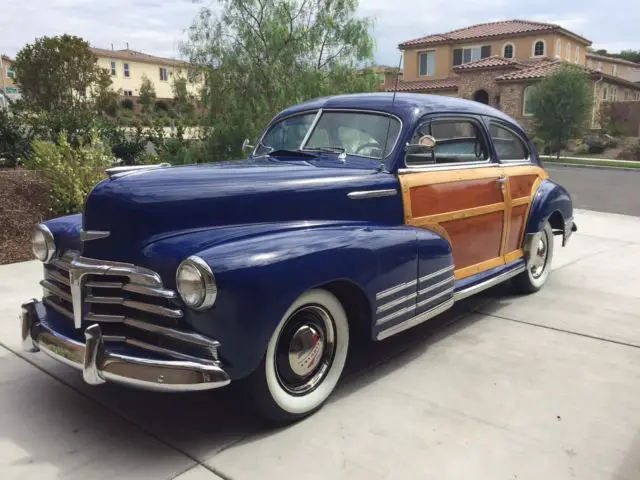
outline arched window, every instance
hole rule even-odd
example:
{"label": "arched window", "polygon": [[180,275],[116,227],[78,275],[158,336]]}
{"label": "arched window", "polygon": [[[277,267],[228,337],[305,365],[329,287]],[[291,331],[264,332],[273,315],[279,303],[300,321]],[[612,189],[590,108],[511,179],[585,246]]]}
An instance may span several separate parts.
{"label": "arched window", "polygon": [[525,88],[523,92],[523,116],[532,116],[533,114],[530,103],[531,97],[534,87],[534,85],[530,85]]}
{"label": "arched window", "polygon": [[534,48],[533,55],[537,57],[538,56],[544,56],[545,54],[545,44],[543,40],[539,40],[534,43]]}
{"label": "arched window", "polygon": [[561,41],[562,40],[558,39],[556,41],[556,49],[555,56],[558,58],[562,57],[561,56]]}
{"label": "arched window", "polygon": [[514,45],[510,43],[508,43],[504,45],[503,50],[503,54],[504,58],[514,58]]}
{"label": "arched window", "polygon": [[566,53],[565,58],[567,61],[571,61],[571,44],[569,43],[567,43],[566,48]]}

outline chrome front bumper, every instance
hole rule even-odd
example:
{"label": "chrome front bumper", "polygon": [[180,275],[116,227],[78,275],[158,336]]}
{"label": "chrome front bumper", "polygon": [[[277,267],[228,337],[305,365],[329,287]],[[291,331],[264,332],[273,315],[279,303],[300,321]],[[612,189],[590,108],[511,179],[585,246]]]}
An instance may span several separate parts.
{"label": "chrome front bumper", "polygon": [[24,350],[28,352],[36,352],[40,351],[61,362],[82,371],[85,382],[92,385],[98,385],[108,381],[148,390],[163,391],[197,391],[217,388],[230,384],[230,379],[228,375],[217,362],[206,362],[198,363],[191,361],[150,359],[125,355],[110,351],[105,345],[99,325],[95,324],[86,328],[84,332],[86,343],[82,343],[56,332],[47,324],[43,307],[34,299],[22,305],[22,337]]}

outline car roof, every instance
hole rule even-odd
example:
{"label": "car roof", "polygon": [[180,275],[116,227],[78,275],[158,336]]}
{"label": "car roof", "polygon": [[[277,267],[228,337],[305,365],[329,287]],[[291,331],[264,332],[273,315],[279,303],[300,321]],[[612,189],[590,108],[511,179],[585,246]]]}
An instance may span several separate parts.
{"label": "car roof", "polygon": [[317,109],[358,109],[379,111],[397,115],[405,122],[415,120],[428,113],[461,113],[491,116],[519,126],[516,120],[497,109],[475,101],[439,95],[397,92],[394,101],[393,92],[378,92],[376,93],[362,93],[330,96],[313,99],[288,108],[277,115],[274,120],[305,111]]}

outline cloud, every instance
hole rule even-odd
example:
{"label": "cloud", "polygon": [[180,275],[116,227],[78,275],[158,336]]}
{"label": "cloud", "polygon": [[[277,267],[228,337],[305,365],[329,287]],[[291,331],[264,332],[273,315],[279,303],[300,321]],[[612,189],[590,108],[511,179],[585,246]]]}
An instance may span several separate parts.
{"label": "cloud", "polygon": [[[400,58],[397,45],[403,41],[434,33],[439,33],[477,23],[517,18],[556,23],[593,41],[594,47],[617,51],[621,49],[640,49],[632,14],[634,10],[635,0],[610,0],[603,2],[596,0],[538,0],[534,3],[515,0],[457,0],[433,0],[417,2],[413,0],[360,0],[359,14],[375,17],[376,58],[380,63],[396,65]],[[26,2],[5,1],[0,12],[0,51],[13,56],[27,43],[40,36],[67,33],[80,36],[96,47],[122,49],[129,43],[129,48],[157,55],[175,57],[185,29],[189,27],[202,6],[189,0],[102,0],[30,0]],[[210,5],[214,0],[204,0]]]}

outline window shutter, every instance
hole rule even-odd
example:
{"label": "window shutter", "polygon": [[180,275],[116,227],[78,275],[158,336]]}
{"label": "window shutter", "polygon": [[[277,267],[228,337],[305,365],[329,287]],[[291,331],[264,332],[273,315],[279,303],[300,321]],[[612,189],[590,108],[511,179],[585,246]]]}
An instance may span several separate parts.
{"label": "window shutter", "polygon": [[462,64],[463,49],[454,49],[453,54],[453,66],[460,65]]}
{"label": "window shutter", "polygon": [[486,45],[481,47],[481,58],[486,58],[490,56],[491,56],[491,45]]}

